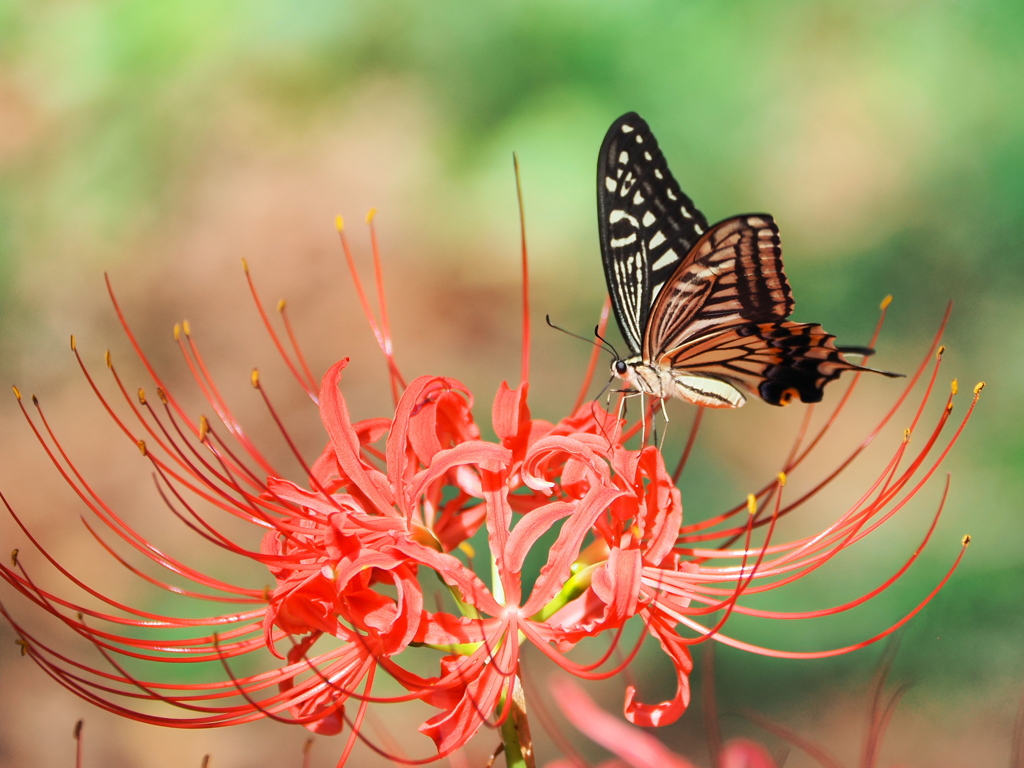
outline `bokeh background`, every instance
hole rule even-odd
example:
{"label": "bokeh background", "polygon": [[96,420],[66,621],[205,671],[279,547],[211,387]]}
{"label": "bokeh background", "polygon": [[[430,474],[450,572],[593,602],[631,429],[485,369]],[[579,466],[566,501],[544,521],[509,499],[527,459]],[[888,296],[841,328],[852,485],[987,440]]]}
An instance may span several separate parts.
{"label": "bokeh background", "polygon": [[[554,419],[568,413],[590,349],[541,325],[543,314],[586,335],[604,298],[594,214],[595,155],[608,124],[623,111],[637,110],[651,122],[678,180],[712,221],[743,211],[769,211],[779,220],[799,321],[818,321],[848,344],[866,342],[885,294],[896,296],[874,364],[909,372],[953,300],[941,386],[989,382],[975,417],[943,469],[953,473],[949,502],[933,542],[906,578],[861,611],[818,623],[736,622],[731,634],[786,650],[840,647],[882,630],[917,604],[951,564],[964,532],[975,537],[966,559],[943,592],[903,630],[893,685],[913,682],[889,728],[880,765],[1007,765],[1015,712],[1024,687],[1024,529],[1019,508],[1024,492],[1024,239],[1024,6],[1017,2],[741,1],[377,2],[0,0],[0,380],[39,395],[81,467],[107,499],[176,553],[192,553],[190,534],[166,519],[145,464],[105,418],[67,350],[69,332],[97,372],[108,347],[132,385],[146,383],[115,323],[101,276],[107,271],[130,320],[162,374],[186,398],[187,376],[170,336],[173,323],[187,316],[226,394],[275,457],[287,457],[247,382],[251,366],[264,368],[297,440],[311,456],[323,443],[312,407],[288,389],[249,301],[238,259],[246,257],[268,304],[285,297],[315,371],[348,354],[354,361],[345,390],[357,418],[387,412],[383,369],[344,268],[332,218],[343,213],[356,250],[369,263],[364,214],[375,206],[398,359],[408,377],[430,372],[461,378],[477,395],[481,423],[499,381],[518,378],[518,225],[511,155],[520,157],[531,254],[535,331],[531,397],[536,415]],[[299,765],[306,731],[266,722],[216,733],[168,731],[117,721],[66,694],[18,654],[10,628],[0,627],[0,765],[73,765],[71,727],[86,718],[86,765],[182,766],[211,753],[216,766]],[[714,681],[726,733],[746,732],[780,745],[730,713],[757,709],[853,763],[863,743],[869,684],[883,651],[877,647],[838,659],[794,663],[719,650]],[[157,608],[150,591],[129,585],[80,528],[78,504],[47,465],[11,397],[0,408],[0,488],[63,562],[136,604]],[[737,413],[711,413],[682,486],[687,519],[699,519],[743,499],[777,470],[803,406],[778,411],[754,402]],[[939,501],[942,477],[887,527],[815,580],[768,604],[789,611],[839,604],[880,582],[912,552]],[[825,452],[817,477],[858,440],[900,384],[872,380]],[[882,451],[856,468],[789,533],[819,529],[863,488],[911,417],[903,414]],[[708,765],[699,703],[680,725],[661,734],[676,750]],[[693,411],[674,403],[667,451],[678,453]],[[312,764],[333,766],[341,741],[318,739]],[[5,520],[1,544],[28,550],[26,538]],[[233,573],[233,568],[196,549],[197,566]],[[656,653],[635,674],[663,680]],[[617,708],[622,681],[605,688],[607,706]],[[491,736],[465,765],[483,764]],[[812,765],[794,751],[787,766]],[[364,751],[352,764],[376,764]]]}

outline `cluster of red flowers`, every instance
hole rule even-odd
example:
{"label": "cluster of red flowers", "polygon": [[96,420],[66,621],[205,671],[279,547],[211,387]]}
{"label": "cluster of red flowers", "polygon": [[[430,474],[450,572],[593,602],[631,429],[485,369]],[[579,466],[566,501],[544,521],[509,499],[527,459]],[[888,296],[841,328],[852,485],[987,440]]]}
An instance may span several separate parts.
{"label": "cluster of red flowers", "polygon": [[[346,359],[332,365],[317,388],[285,320],[291,348],[266,324],[298,380],[316,401],[329,441],[299,484],[281,477],[251,443],[218,393],[187,327],[177,334],[183,354],[228,436],[204,417],[192,420],[169,392],[142,352],[115,301],[125,331],[156,383],[158,399],[132,395],[107,360],[129,418],[121,417],[82,363],[88,382],[126,435],[138,444],[159,479],[168,508],[199,535],[231,555],[263,563],[277,582],[269,589],[242,587],[204,574],[159,549],[104,503],[79,474],[39,409],[34,415],[15,390],[29,423],[55,465],[108,533],[175,576],[171,584],[145,576],[104,541],[103,545],[132,571],[162,589],[198,599],[250,607],[200,619],[153,615],[102,595],[40,550],[74,584],[109,608],[97,611],[40,587],[17,556],[0,574],[11,587],[93,644],[108,666],[95,667],[63,655],[0,608],[21,636],[25,651],[58,683],[103,708],[146,722],[183,727],[222,726],[263,717],[299,723],[321,734],[339,733],[348,720],[351,736],[340,762],[345,762],[369,703],[420,700],[438,711],[420,726],[442,757],[461,747],[484,723],[505,722],[514,706],[523,643],[529,643],[573,675],[592,680],[620,673],[649,635],[657,640],[676,673],[676,694],[668,701],[642,704],[632,686],[625,692],[625,716],[636,725],[660,725],[677,720],[689,704],[690,647],[710,638],[761,653],[792,657],[817,657],[847,652],[883,637],[911,617],[932,595],[887,630],[848,647],[806,654],[752,647],[721,632],[731,612],[775,618],[805,618],[845,611],[875,596],[900,577],[933,533],[934,521],[904,567],[852,603],[815,612],[786,614],[750,609],[741,598],[799,580],[875,530],[903,507],[931,476],[966,423],[978,394],[952,436],[940,437],[952,412],[952,398],[924,439],[898,441],[886,466],[859,500],[815,536],[782,543],[774,541],[775,522],[807,502],[853,461],[891,418],[932,364],[908,437],[933,392],[941,356],[930,351],[892,408],[828,477],[798,498],[785,498],[785,483],[820,442],[850,397],[856,378],[817,433],[805,429],[773,480],[725,514],[685,526],[679,491],[659,449],[635,439],[639,430],[590,400],[556,423],[533,418],[527,404],[527,363],[519,387],[500,386],[491,410],[495,441],[484,440],[473,416],[473,395],[455,379],[426,375],[405,384],[394,362],[388,328],[366,313],[387,359],[396,402],[393,416],[352,422],[342,391]],[[216,682],[189,685],[144,679],[130,668],[137,662],[221,662],[224,675]],[[192,498],[252,524],[259,551],[230,539],[192,503]],[[282,661],[273,669],[249,675],[234,674],[232,660],[267,649]],[[161,701],[185,711],[182,718],[159,717],[130,704],[139,699]],[[382,671],[408,692],[401,696],[374,696],[374,679]],[[621,649],[623,630],[632,618],[643,624],[641,640]],[[423,655],[403,653],[413,647],[437,650],[437,669],[419,670]],[[603,636],[586,662],[572,649]],[[528,359],[528,308],[524,313],[524,361]],[[354,267],[351,273],[365,307],[369,305]],[[31,542],[37,539],[3,499]],[[535,577],[527,562],[544,562]]]}

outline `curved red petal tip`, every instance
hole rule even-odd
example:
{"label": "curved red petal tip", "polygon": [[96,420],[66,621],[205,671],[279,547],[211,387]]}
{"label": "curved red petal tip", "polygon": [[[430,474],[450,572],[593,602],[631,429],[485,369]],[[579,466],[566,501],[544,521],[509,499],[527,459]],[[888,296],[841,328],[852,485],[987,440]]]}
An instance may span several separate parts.
{"label": "curved red petal tip", "polygon": [[634,768],[697,768],[692,763],[667,748],[656,737],[630,725],[602,709],[576,684],[562,678],[555,678],[551,683],[551,689],[563,714],[581,733],[621,758]]}

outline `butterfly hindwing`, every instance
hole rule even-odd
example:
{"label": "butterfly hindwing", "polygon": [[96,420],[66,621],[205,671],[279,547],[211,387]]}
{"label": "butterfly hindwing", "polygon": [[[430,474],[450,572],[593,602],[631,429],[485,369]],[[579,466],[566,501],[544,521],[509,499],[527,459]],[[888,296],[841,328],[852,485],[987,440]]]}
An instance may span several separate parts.
{"label": "butterfly hindwing", "polygon": [[598,167],[598,206],[599,230],[605,274],[617,321],[627,344],[634,355],[640,353],[650,311],[661,289],[708,228],[707,220],[682,191],[670,172],[656,140],[646,122],[633,112],[617,119],[607,133],[600,153]]}
{"label": "butterfly hindwing", "polygon": [[823,330],[820,325],[787,322],[740,325],[694,339],[668,352],[655,363],[659,366],[671,370],[674,375],[685,380],[695,377],[707,377],[738,385],[755,393],[770,404],[785,405],[795,398],[810,403],[821,401],[824,386],[846,370],[870,370],[846,361],[834,344],[834,337]]}
{"label": "butterfly hindwing", "polygon": [[782,321],[792,312],[793,302],[791,290],[783,271],[778,230],[771,215],[762,214],[737,216],[714,225],[700,240],[668,280],[656,298],[644,330],[643,358],[651,362],[689,340],[731,325]]}

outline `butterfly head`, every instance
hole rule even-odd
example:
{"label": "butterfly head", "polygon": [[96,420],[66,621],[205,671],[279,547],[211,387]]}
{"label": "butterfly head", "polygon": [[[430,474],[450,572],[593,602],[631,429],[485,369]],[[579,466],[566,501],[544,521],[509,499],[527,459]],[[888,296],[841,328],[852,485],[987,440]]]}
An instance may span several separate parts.
{"label": "butterfly head", "polygon": [[624,359],[616,354],[611,363],[611,373],[613,378],[618,378],[626,384],[623,391],[640,393],[660,398],[671,396],[670,390],[672,386],[670,372],[661,370],[655,366],[645,363],[640,355]]}

